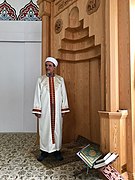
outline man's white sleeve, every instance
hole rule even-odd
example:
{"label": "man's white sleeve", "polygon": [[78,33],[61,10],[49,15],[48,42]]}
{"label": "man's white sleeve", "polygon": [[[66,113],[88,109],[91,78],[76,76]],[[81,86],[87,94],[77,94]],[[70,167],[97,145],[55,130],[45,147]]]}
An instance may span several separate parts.
{"label": "man's white sleeve", "polygon": [[68,103],[67,94],[65,85],[64,80],[62,77],[62,108],[61,109],[62,113],[65,113],[70,111]]}
{"label": "man's white sleeve", "polygon": [[32,112],[34,114],[41,114],[41,98],[40,93],[41,95],[40,91],[41,93],[41,86],[40,81],[41,83],[41,78],[39,78],[36,85],[35,93],[34,100],[34,104]]}

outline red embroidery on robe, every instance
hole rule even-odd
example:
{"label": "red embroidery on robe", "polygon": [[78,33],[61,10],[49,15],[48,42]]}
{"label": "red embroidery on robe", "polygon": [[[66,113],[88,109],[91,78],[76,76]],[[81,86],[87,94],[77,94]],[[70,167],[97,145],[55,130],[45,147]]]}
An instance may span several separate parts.
{"label": "red embroidery on robe", "polygon": [[50,101],[51,115],[51,123],[52,137],[52,142],[54,145],[55,141],[54,133],[55,127],[55,96],[54,81],[54,77],[49,77],[49,81],[50,95]]}

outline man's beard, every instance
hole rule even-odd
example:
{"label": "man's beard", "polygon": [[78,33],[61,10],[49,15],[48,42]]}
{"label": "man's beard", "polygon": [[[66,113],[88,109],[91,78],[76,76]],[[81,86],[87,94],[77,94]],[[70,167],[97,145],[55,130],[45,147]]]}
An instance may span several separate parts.
{"label": "man's beard", "polygon": [[52,75],[51,74],[50,70],[46,70],[46,74],[48,77]]}

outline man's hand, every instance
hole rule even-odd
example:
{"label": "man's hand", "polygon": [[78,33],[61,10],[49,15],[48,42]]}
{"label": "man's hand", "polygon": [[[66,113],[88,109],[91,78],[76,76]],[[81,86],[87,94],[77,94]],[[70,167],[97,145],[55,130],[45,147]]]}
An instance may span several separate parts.
{"label": "man's hand", "polygon": [[41,117],[41,114],[35,114],[36,117],[39,118]]}

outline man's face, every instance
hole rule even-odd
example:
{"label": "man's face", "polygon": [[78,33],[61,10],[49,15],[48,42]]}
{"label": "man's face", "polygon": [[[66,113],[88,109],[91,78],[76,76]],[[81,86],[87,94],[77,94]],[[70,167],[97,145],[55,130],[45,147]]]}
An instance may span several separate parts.
{"label": "man's face", "polygon": [[48,61],[45,63],[46,71],[46,73],[49,74],[53,74],[54,72],[55,67],[53,63]]}

